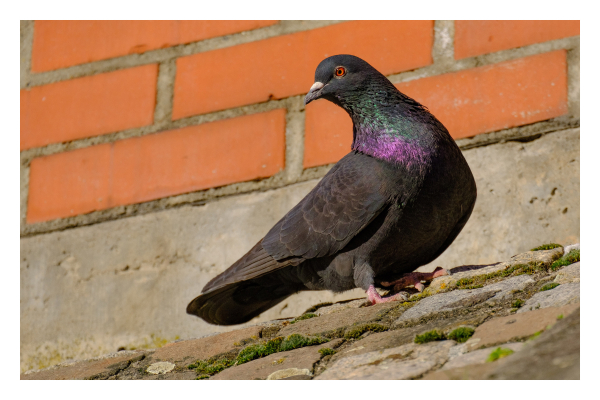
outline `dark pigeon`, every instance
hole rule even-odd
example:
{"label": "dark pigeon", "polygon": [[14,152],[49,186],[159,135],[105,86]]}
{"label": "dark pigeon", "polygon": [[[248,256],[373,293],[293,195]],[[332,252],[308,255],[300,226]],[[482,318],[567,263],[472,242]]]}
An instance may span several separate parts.
{"label": "dark pigeon", "polygon": [[297,292],[307,290],[329,290],[341,292],[358,287],[364,289],[371,304],[398,299],[399,293],[382,298],[374,288],[391,289],[395,292],[409,284],[423,290],[421,282],[446,273],[442,268],[428,274],[410,272],[436,259],[453,242],[471,215],[476,199],[476,185],[468,164],[447,130],[424,106],[397,90],[389,80],[362,59],[349,55],[336,55],[321,61],[315,73],[315,82],[305,100],[306,104],[323,97],[347,111],[353,122],[353,140],[351,151],[336,164],[303,200],[291,210],[245,255],[225,271],[207,283],[201,294],[188,305],[187,312],[213,324],[228,325],[244,323]]}

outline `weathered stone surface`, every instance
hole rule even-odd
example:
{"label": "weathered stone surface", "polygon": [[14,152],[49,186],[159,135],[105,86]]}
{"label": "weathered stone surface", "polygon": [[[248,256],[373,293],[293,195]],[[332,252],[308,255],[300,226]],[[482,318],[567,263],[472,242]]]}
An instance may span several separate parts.
{"label": "weathered stone surface", "polygon": [[54,366],[40,371],[28,372],[20,375],[20,380],[62,380],[93,379],[105,379],[128,367],[131,363],[144,357],[147,353],[143,351],[121,351],[123,352],[114,353],[95,359],[71,363],[64,366],[60,365]]}
{"label": "weathered stone surface", "polygon": [[[494,362],[453,368],[445,368],[450,362],[441,369],[427,374],[422,379],[523,379],[527,380],[536,379],[580,379],[580,313],[578,309],[558,322],[551,328],[544,332],[537,338],[524,344],[520,351]],[[502,347],[508,347],[505,343]],[[471,354],[483,351],[479,350]]]}
{"label": "weathered stone surface", "polygon": [[[478,364],[482,364],[486,363],[489,356],[497,347],[492,347],[494,348],[489,348],[477,350],[464,354],[458,356],[450,359],[440,370],[444,370],[464,367],[470,365]],[[524,347],[524,343],[516,342],[518,343],[505,343],[498,346],[504,348],[509,349],[515,352],[519,351]]]}
{"label": "weathered stone surface", "polygon": [[150,375],[145,375],[139,379],[144,380],[195,380],[197,376],[195,372],[187,370],[189,371],[183,371],[171,372],[166,374]]}
{"label": "weathered stone surface", "polygon": [[565,316],[571,313],[577,309],[579,305],[570,305],[561,307],[553,307],[517,314],[494,318],[486,322],[477,328],[474,334],[466,343],[469,351],[492,346],[529,337],[537,332],[545,330],[548,326],[556,323],[559,315]]}
{"label": "weathered stone surface", "polygon": [[263,327],[255,326],[234,331],[226,332],[218,335],[197,339],[176,342],[167,345],[155,351],[151,356],[153,361],[168,361],[173,362],[178,366],[184,367],[197,360],[207,359],[216,355],[234,350],[237,342],[238,349],[242,341],[249,339],[259,339]]}
{"label": "weathered stone surface", "polygon": [[333,332],[341,332],[352,325],[366,323],[376,320],[383,314],[390,309],[399,305],[394,302],[389,302],[356,309],[352,308],[343,310],[338,312],[323,316],[300,321],[289,325],[282,329],[279,333],[280,336],[287,336],[296,333],[304,335],[311,336]]}
{"label": "weathered stone surface", "polygon": [[579,308],[572,313],[556,323],[552,328],[542,334],[526,346],[523,351],[506,358],[504,363],[499,365],[488,378],[496,379],[580,379],[580,312]]}
{"label": "weathered stone surface", "polygon": [[286,379],[295,376],[302,375],[311,377],[312,375],[311,371],[306,368],[302,369],[296,368],[288,368],[286,369],[279,370],[270,374],[266,379],[269,380],[273,380]]}
{"label": "weathered stone surface", "polygon": [[537,309],[551,307],[558,307],[570,304],[580,303],[580,282],[574,282],[572,283],[563,284],[553,289],[539,292],[526,301],[524,305],[516,313],[522,313]]}
{"label": "weathered stone surface", "polygon": [[172,371],[175,367],[176,365],[172,363],[168,362],[158,362],[151,364],[146,370],[148,373],[156,375],[161,374],[165,374]]}
{"label": "weathered stone surface", "polygon": [[455,345],[455,341],[442,341],[418,345],[413,343],[394,348],[362,354],[341,359],[334,363],[315,379],[317,380],[332,379],[409,379],[418,377],[433,368],[446,362],[449,348]]}
{"label": "weathered stone surface", "polygon": [[305,347],[285,352],[274,353],[266,357],[255,360],[239,365],[227,369],[210,378],[212,380],[237,379],[235,380],[258,379],[267,379],[268,376],[276,372],[284,369],[295,368],[300,370],[307,369],[311,372],[315,363],[320,360],[322,356],[318,350],[322,348],[334,348],[342,342],[342,339],[335,339],[329,342],[319,345]]}
{"label": "weathered stone surface", "polygon": [[580,244],[578,243],[570,245],[569,245],[565,247],[565,254],[569,253],[571,250],[575,250],[575,249],[579,250],[580,248]]}
{"label": "weathered stone surface", "polygon": [[549,266],[555,260],[563,255],[563,247],[553,249],[544,251],[531,251],[524,253],[518,254],[512,257],[508,261],[487,265],[465,265],[448,269],[449,275],[444,276],[434,279],[424,292],[430,294],[434,294],[446,289],[454,287],[459,279],[472,278],[506,270],[515,265],[521,264],[540,263]]}
{"label": "weathered stone surface", "polygon": [[339,359],[366,353],[373,351],[396,347],[406,344],[413,343],[416,336],[417,335],[436,329],[447,334],[452,330],[460,326],[475,326],[479,324],[480,317],[476,316],[458,316],[453,318],[449,318],[432,321],[412,327],[398,329],[377,333],[373,333],[362,339],[342,345],[336,354],[331,358],[330,363]]}
{"label": "weathered stone surface", "polygon": [[555,283],[564,284],[574,282],[580,282],[580,261],[575,263],[567,266],[560,269],[554,280]]}
{"label": "weathered stone surface", "polygon": [[397,324],[408,320],[420,318],[428,315],[437,313],[441,311],[472,306],[490,300],[502,300],[511,295],[512,290],[521,290],[528,285],[534,283],[533,279],[527,275],[519,275],[478,289],[460,290],[456,290],[431,296],[419,301],[416,305],[412,307],[402,314],[395,323]]}
{"label": "weathered stone surface", "polygon": [[354,309],[359,308],[367,302],[366,297],[361,299],[357,299],[352,301],[344,302],[339,302],[331,305],[318,308],[314,313],[315,314],[320,316],[329,314],[341,311],[348,309]]}
{"label": "weathered stone surface", "polygon": [[436,266],[449,267],[468,264],[485,264],[508,259],[511,255],[526,251],[545,243],[578,243],[580,235],[580,130],[577,128],[550,133],[528,143],[510,142],[471,149],[463,152],[476,180],[478,196],[473,213],[458,237],[442,255],[422,269],[432,271]]}

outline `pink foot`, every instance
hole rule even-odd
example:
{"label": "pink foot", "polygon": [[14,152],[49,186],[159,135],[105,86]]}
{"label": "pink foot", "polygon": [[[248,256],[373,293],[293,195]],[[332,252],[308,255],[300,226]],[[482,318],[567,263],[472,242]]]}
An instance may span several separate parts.
{"label": "pink foot", "polygon": [[381,282],[381,286],[382,285],[386,287],[393,286],[393,290],[396,292],[408,286],[414,285],[414,287],[420,292],[424,290],[424,286],[420,281],[430,281],[436,278],[441,276],[448,275],[447,271],[441,267],[437,267],[433,272],[429,273],[423,273],[415,272],[406,274],[401,278],[395,281],[391,282]]}
{"label": "pink foot", "polygon": [[394,295],[386,297],[381,297],[374,287],[374,285],[370,285],[369,289],[367,291],[367,298],[370,303],[374,305],[375,304],[382,303],[399,300],[406,300],[407,298],[404,293],[397,293]]}

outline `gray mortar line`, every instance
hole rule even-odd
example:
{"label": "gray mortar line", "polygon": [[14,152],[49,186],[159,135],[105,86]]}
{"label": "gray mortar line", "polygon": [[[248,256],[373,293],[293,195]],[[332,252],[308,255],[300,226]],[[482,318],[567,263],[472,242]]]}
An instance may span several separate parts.
{"label": "gray mortar line", "polygon": [[454,61],[454,34],[455,30],[454,25],[454,21],[450,20],[436,20],[434,24],[434,40],[432,52],[432,56],[434,64],[441,65],[452,64]]}
{"label": "gray mortar line", "polygon": [[28,197],[29,187],[29,166],[21,163],[20,170],[20,223],[21,227],[25,227],[27,224],[26,220],[27,210]]}
{"label": "gray mortar line", "polygon": [[176,64],[174,59],[160,63],[157,79],[156,102],[154,114],[154,126],[160,129],[168,126],[172,119],[173,99],[174,84],[176,71]]}
{"label": "gray mortar line", "polygon": [[20,81],[22,86],[23,82],[28,82],[30,78],[31,62],[31,58],[33,41],[33,37],[34,21],[22,20],[20,22]]}
{"label": "gray mortar line", "polygon": [[284,173],[285,179],[288,183],[296,182],[301,176],[303,168],[304,146],[305,113],[304,110],[304,95],[292,97],[286,113],[285,152],[285,169]]}
{"label": "gray mortar line", "polygon": [[[199,206],[225,198],[278,189],[316,179],[322,178],[332,167],[333,163],[327,165],[306,169],[293,181],[289,181],[284,171],[265,179],[236,183],[225,186],[198,191],[159,199],[152,201],[116,207],[77,216],[33,224],[21,224],[21,238],[43,234],[125,218],[186,206]],[[480,135],[470,138],[460,139],[456,142],[463,151],[510,141],[533,141],[549,133],[580,127],[578,119],[558,118],[557,119]]]}
{"label": "gray mortar line", "polygon": [[[163,49],[152,50],[141,54],[132,54],[68,67],[51,71],[33,73],[28,69],[29,75],[25,81],[21,80],[20,88],[23,89],[101,73],[111,72],[116,70],[163,62],[182,57],[203,52],[211,51],[294,33],[315,29],[339,23],[345,21],[279,21],[277,24],[252,30],[207,39],[195,42],[173,46]],[[21,46],[23,47],[23,40]]]}

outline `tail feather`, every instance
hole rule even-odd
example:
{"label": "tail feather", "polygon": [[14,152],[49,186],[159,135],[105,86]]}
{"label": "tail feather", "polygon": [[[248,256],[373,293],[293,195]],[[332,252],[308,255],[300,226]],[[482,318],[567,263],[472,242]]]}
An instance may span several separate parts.
{"label": "tail feather", "polygon": [[188,314],[195,315],[212,324],[221,325],[234,325],[246,322],[284,300],[297,291],[288,286],[266,287],[251,281],[243,281],[227,285],[199,296],[189,303],[186,310]]}

